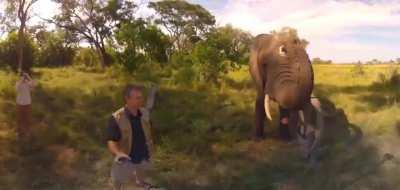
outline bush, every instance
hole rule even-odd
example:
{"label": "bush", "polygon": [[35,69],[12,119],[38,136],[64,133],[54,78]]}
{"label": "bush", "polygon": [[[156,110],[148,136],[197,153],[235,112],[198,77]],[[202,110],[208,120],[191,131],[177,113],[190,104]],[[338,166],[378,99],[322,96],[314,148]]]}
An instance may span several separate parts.
{"label": "bush", "polygon": [[71,65],[73,62],[74,56],[76,52],[76,48],[73,42],[69,42],[68,35],[64,32],[58,31],[60,32],[55,32],[39,31],[36,35],[37,42],[39,46],[40,50],[38,58],[38,64],[42,66],[52,67],[63,66]]}
{"label": "bush", "polygon": [[86,71],[90,72],[97,71],[101,70],[100,60],[94,49],[88,48],[79,48],[76,53],[73,60],[73,66],[77,69],[82,71]]}
{"label": "bush", "polygon": [[392,85],[400,85],[400,74],[397,68],[393,70],[392,70],[389,76],[389,83]]}
{"label": "bush", "polygon": [[[12,69],[13,71],[17,71],[18,69],[17,52],[18,36],[16,32],[13,32],[8,35],[6,39],[0,42],[0,66],[4,67],[8,67]],[[28,71],[37,61],[37,57],[38,49],[37,47],[30,36],[26,35],[24,39],[23,56],[23,70]]]}
{"label": "bush", "polygon": [[186,65],[181,67],[176,70],[173,76],[173,79],[174,83],[179,85],[180,84],[184,86],[190,86],[194,83],[193,82],[197,80],[197,77],[195,69],[191,66],[190,65]]}
{"label": "bush", "polygon": [[378,76],[378,83],[386,85],[394,85],[392,86],[400,85],[400,74],[397,67],[392,67],[386,72],[388,73],[379,73]]}

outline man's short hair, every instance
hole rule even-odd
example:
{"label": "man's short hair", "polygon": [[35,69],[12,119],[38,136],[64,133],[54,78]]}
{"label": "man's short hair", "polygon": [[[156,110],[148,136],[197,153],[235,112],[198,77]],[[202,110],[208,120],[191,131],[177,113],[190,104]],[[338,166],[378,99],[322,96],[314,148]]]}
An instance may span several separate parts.
{"label": "man's short hair", "polygon": [[129,85],[125,85],[127,86],[125,87],[123,92],[124,98],[128,97],[128,99],[131,95],[132,90],[133,91],[137,91],[141,92],[142,91],[142,87],[138,85],[128,84]]}

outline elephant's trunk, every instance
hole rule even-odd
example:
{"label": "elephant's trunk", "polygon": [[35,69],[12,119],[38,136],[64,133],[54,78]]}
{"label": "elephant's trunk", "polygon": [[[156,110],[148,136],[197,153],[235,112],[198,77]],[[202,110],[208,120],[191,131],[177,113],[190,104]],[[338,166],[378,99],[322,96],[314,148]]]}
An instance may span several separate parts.
{"label": "elephant's trunk", "polygon": [[300,102],[300,93],[299,91],[301,90],[297,84],[293,82],[287,82],[280,85],[276,85],[276,88],[280,88],[276,90],[275,98],[281,107],[288,109],[292,109],[296,107],[297,107]]}
{"label": "elephant's trunk", "polygon": [[279,73],[276,78],[276,80],[273,86],[273,95],[274,99],[278,102],[281,107],[288,109],[296,109],[298,110],[303,108],[305,104],[309,103],[311,93],[313,89],[313,73],[312,69],[311,64],[295,64],[294,63],[295,67],[282,67]]}

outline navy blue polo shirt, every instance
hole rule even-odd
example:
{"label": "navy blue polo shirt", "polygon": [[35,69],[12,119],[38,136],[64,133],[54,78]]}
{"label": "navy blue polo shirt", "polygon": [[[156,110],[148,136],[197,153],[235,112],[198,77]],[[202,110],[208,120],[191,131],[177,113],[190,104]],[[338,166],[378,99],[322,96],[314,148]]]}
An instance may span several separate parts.
{"label": "navy blue polo shirt", "polygon": [[[139,163],[142,161],[147,160],[149,159],[149,155],[148,148],[146,143],[146,139],[143,128],[142,129],[141,118],[142,114],[138,109],[138,115],[132,115],[125,107],[125,114],[127,115],[131,125],[132,129],[132,134],[130,134],[133,138],[132,142],[131,151],[129,155],[133,163]],[[115,141],[119,141],[121,138],[121,132],[119,128],[118,124],[113,116],[109,119],[109,122],[107,130],[107,140]]]}

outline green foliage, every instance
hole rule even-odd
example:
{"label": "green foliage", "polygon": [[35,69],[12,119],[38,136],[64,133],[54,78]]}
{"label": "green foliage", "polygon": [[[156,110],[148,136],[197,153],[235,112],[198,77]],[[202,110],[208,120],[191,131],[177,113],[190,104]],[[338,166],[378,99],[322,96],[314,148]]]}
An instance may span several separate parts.
{"label": "green foliage", "polygon": [[[18,69],[17,56],[18,36],[16,32],[12,32],[14,33],[9,33],[6,39],[0,41],[0,67],[8,67],[12,69],[13,71],[17,71]],[[23,66],[23,70],[29,70],[37,61],[38,48],[30,36],[26,35],[24,39],[23,54],[24,52]]]}
{"label": "green foliage", "polygon": [[178,85],[189,86],[193,85],[194,82],[198,80],[198,75],[196,72],[195,68],[192,67],[194,66],[186,65],[181,66],[183,67],[178,68],[174,74],[174,83]]}
{"label": "green foliage", "polygon": [[84,71],[90,71],[99,70],[99,58],[96,53],[92,48],[78,48],[76,51],[73,61],[73,65],[74,67]]}
{"label": "green foliage", "polygon": [[219,78],[221,74],[225,74],[227,73],[229,68],[227,62],[225,61],[226,57],[222,51],[218,51],[218,47],[216,47],[220,44],[215,43],[213,44],[206,41],[197,44],[193,51],[193,56],[194,62],[199,69],[199,71],[204,80],[212,82],[217,83]]}
{"label": "green foliage", "polygon": [[234,70],[239,69],[241,65],[247,64],[248,60],[248,54],[249,48],[251,41],[251,35],[247,33],[241,31],[237,29],[232,28],[229,24],[228,26],[218,28],[208,34],[206,40],[197,43],[193,51],[193,61],[198,68],[201,75],[204,80],[213,82],[218,84],[218,81],[222,76],[230,71]]}
{"label": "green foliage", "polygon": [[126,67],[128,72],[131,72],[136,69],[138,65],[149,62],[167,63],[167,52],[170,47],[170,43],[168,37],[161,32],[156,26],[147,24],[143,20],[139,20],[135,22],[135,21],[123,23],[116,33],[116,37],[117,43],[124,49],[120,52],[116,52],[116,57],[119,63],[120,63]]}
{"label": "green foliage", "polygon": [[96,48],[96,52],[99,57],[103,67],[108,66],[112,61],[106,49],[106,41],[111,38],[115,29],[122,23],[133,19],[133,12],[136,5],[130,1],[106,0],[82,0],[84,1],[76,0],[67,1],[59,0],[54,0],[60,4],[61,10],[59,14],[55,16],[51,22],[55,23],[59,27],[67,29],[77,35],[80,39],[84,39]]}
{"label": "green foliage", "polygon": [[[9,189],[95,189],[104,190],[109,189],[109,170],[112,158],[104,142],[105,127],[112,111],[123,105],[121,88],[128,82],[146,85],[151,81],[160,85],[152,120],[155,130],[156,155],[154,161],[157,171],[157,182],[168,189],[196,189],[201,184],[203,189],[277,189],[281,188],[314,189],[336,189],[364,172],[379,163],[382,154],[379,148],[384,147],[385,153],[397,150],[397,138],[392,131],[399,119],[393,116],[400,114],[399,106],[392,102],[380,104],[381,98],[389,94],[398,96],[398,88],[379,84],[373,84],[375,74],[385,71],[389,72],[392,68],[385,66],[364,65],[365,77],[355,80],[352,76],[352,65],[314,65],[316,86],[315,91],[319,97],[327,98],[338,108],[342,108],[349,121],[360,127],[365,134],[364,140],[352,146],[338,144],[327,151],[328,155],[321,164],[328,173],[310,169],[299,153],[298,146],[282,143],[272,137],[277,129],[276,121],[268,122],[268,140],[255,143],[248,139],[252,129],[255,91],[252,85],[248,84],[251,79],[246,68],[231,72],[227,75],[234,83],[224,84],[225,88],[223,92],[218,88],[196,81],[186,86],[181,83],[174,84],[167,80],[178,76],[173,73],[179,69],[186,69],[181,64],[162,67],[158,64],[142,64],[131,75],[120,71],[124,68],[117,65],[108,68],[105,73],[82,72],[73,68],[34,69],[34,78],[39,81],[39,86],[33,92],[33,126],[35,134],[34,139],[28,146],[15,140],[14,130],[15,124],[15,112],[9,109],[15,107],[15,74],[0,71],[0,146],[0,170],[5,174],[0,177],[0,186]],[[361,188],[374,186],[396,189],[400,183],[398,177],[399,166],[388,162],[382,167],[389,166],[393,169],[373,174],[365,180],[358,181],[357,186]],[[182,71],[182,76],[190,76],[191,71]],[[26,152],[18,152],[19,148],[25,148]],[[190,58],[190,54],[180,56]],[[383,141],[384,145],[378,143]]]}
{"label": "green foliage", "polygon": [[233,62],[232,67],[236,68],[241,65],[247,64],[248,62],[250,45],[251,45],[252,38],[251,34],[250,34],[239,29],[234,28],[230,25],[225,25],[227,26],[216,28],[212,33],[208,34],[210,35],[206,38],[213,43],[219,44],[219,50],[224,53],[227,60]]}
{"label": "green foliage", "polygon": [[135,51],[134,50],[126,49],[126,51],[122,53],[117,53],[117,57],[119,64],[123,65],[126,70],[126,72],[128,72],[130,73],[137,69],[140,64],[143,64],[147,62],[146,57],[142,54]]}
{"label": "green foliage", "polygon": [[164,1],[150,2],[148,7],[153,9],[157,12],[158,16],[155,20],[156,23],[164,27],[168,31],[172,41],[177,51],[181,51],[189,48],[195,43],[201,39],[202,39],[205,34],[209,32],[211,28],[213,28],[215,23],[215,19],[213,15],[208,11],[199,5],[188,3],[187,1],[177,0],[162,0]]}
{"label": "green foliage", "polygon": [[375,64],[382,64],[383,62],[377,59],[373,59],[371,60],[366,62],[366,64],[374,65]]}
{"label": "green foliage", "polygon": [[334,63],[330,60],[321,60],[323,59],[316,57],[318,58],[313,58],[312,60],[312,64],[331,64]]}
{"label": "green foliage", "polygon": [[400,85],[400,75],[399,68],[395,66],[391,66],[385,73],[379,73],[378,76],[378,83],[380,84],[387,85],[395,87],[399,85]]}
{"label": "green foliage", "polygon": [[68,32],[64,31],[53,31],[47,32],[49,31],[41,30],[36,35],[37,43],[40,49],[38,59],[38,65],[51,67],[64,66],[71,65],[76,52],[76,45],[73,41],[72,37],[70,36]]}

